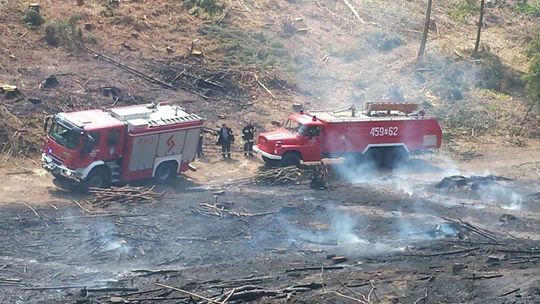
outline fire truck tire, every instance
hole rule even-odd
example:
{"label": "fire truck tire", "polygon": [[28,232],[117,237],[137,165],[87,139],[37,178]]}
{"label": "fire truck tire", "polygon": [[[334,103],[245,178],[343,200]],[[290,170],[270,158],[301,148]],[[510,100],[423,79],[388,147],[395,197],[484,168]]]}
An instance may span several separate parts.
{"label": "fire truck tire", "polygon": [[103,166],[99,166],[94,168],[89,172],[87,176],[81,183],[82,189],[87,192],[89,188],[108,188],[111,183],[111,175],[109,170]]}
{"label": "fire truck tire", "polygon": [[168,161],[160,164],[156,169],[154,177],[156,181],[161,182],[167,181],[168,180],[176,176],[178,170],[178,166],[176,162],[172,161]]}
{"label": "fire truck tire", "polygon": [[398,165],[403,163],[403,162],[407,161],[408,157],[408,152],[402,147],[389,147],[387,148],[383,148],[382,152],[383,156],[382,166],[392,169],[397,167]]}
{"label": "fire truck tire", "polygon": [[380,148],[370,148],[365,154],[365,158],[363,158],[377,167],[382,167],[384,162],[384,151]]}
{"label": "fire truck tire", "polygon": [[296,166],[300,165],[300,155],[299,157],[298,153],[292,152],[288,152],[284,154],[282,159],[281,161],[281,165],[285,167],[288,166]]}
{"label": "fire truck tire", "polygon": [[280,160],[276,160],[268,158],[269,157],[262,156],[262,158],[266,166],[271,167],[275,167],[279,166],[280,162]]}

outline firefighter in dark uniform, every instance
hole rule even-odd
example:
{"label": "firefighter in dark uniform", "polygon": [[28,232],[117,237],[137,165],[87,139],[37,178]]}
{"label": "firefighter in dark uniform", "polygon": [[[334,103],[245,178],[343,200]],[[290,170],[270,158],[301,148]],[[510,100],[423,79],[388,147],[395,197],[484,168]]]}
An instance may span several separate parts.
{"label": "firefighter in dark uniform", "polygon": [[228,126],[224,123],[218,132],[218,138],[217,145],[221,145],[222,149],[222,154],[223,158],[231,158],[231,145],[234,141],[234,136],[231,128],[227,127]]}
{"label": "firefighter in dark uniform", "polygon": [[250,121],[243,129],[242,132],[242,137],[244,141],[244,149],[243,147],[244,154],[246,157],[249,153],[249,156],[253,156],[253,152],[254,136],[256,129]]}

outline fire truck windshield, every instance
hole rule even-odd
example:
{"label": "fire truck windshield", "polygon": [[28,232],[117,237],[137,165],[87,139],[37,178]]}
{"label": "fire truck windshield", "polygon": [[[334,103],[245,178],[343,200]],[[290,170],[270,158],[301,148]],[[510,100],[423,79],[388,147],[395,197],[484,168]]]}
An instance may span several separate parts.
{"label": "fire truck windshield", "polygon": [[304,134],[305,128],[306,127],[302,124],[296,121],[289,119],[285,122],[284,127],[285,129],[294,134],[298,134],[300,135]]}
{"label": "fire truck windshield", "polygon": [[53,139],[59,144],[69,149],[74,149],[78,146],[80,138],[80,132],[67,126],[60,123],[55,119],[52,120],[52,125],[50,126],[48,134]]}

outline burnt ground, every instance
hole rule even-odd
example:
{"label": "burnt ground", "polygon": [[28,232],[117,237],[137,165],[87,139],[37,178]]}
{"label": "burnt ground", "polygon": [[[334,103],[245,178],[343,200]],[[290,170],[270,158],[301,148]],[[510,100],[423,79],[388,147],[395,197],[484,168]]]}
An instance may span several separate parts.
{"label": "burnt ground", "polygon": [[[43,191],[41,204],[33,204],[23,189],[18,203],[0,204],[0,303],[108,303],[121,300],[125,303],[190,303],[188,295],[155,285],[161,283],[221,301],[234,289],[228,303],[241,302],[241,298],[259,303],[526,303],[540,302],[539,281],[540,236],[539,197],[538,163],[534,162],[535,149],[529,149],[530,159],[523,157],[520,163],[506,163],[490,172],[474,170],[474,162],[453,164],[441,156],[410,160],[406,166],[393,171],[372,171],[362,166],[346,170],[338,164],[331,165],[335,174],[330,190],[313,190],[306,184],[283,186],[252,185],[246,177],[231,181],[211,177],[212,183],[203,182],[208,168],[247,167],[256,168],[260,163],[238,159],[235,163],[216,162],[210,150],[210,160],[198,162],[200,181],[184,177],[157,189],[168,193],[160,202],[150,204],[112,205],[102,208],[84,203],[85,198],[42,186],[36,181],[25,184]],[[497,181],[473,190],[470,184],[460,188],[440,189],[435,186],[443,177],[459,173],[469,175],[476,172],[480,174],[503,173],[514,180]],[[204,209],[200,203],[216,204],[226,209],[220,211]],[[335,265],[332,255],[346,257],[346,261]],[[108,288],[126,288],[131,291],[106,291]],[[89,290],[87,298],[80,295],[83,286]],[[20,175],[5,175],[8,181]],[[32,177],[50,182],[48,177]],[[73,198],[81,203],[81,207],[73,203]]]}

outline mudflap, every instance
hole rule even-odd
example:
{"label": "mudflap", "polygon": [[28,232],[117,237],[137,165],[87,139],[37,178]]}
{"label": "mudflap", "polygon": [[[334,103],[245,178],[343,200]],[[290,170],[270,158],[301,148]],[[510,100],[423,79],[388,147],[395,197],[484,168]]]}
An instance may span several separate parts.
{"label": "mudflap", "polygon": [[78,189],[79,188],[79,184],[77,181],[60,176],[58,176],[53,179],[53,184],[57,187],[64,190],[73,191]]}

